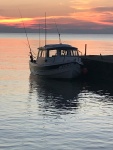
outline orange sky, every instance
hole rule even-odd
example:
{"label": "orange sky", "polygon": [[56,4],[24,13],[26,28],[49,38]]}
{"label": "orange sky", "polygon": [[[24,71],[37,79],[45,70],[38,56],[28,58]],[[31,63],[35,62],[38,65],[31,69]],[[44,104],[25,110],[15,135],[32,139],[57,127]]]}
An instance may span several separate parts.
{"label": "orange sky", "polygon": [[[113,0],[110,0],[109,4],[107,0],[57,0],[32,0],[34,1],[28,0],[15,0],[12,2],[8,0],[4,0],[0,2],[1,7],[0,12],[0,28],[2,25],[2,29],[4,29],[9,26],[17,28],[17,29],[22,27],[22,20],[19,13],[18,9],[20,9],[23,19],[24,22],[27,28],[32,29],[37,29],[40,21],[40,24],[44,23],[44,15],[45,11],[47,14],[47,18],[49,23],[53,22],[55,17],[56,21],[60,26],[63,31],[72,30],[74,31],[75,28],[79,30],[94,30],[102,30],[102,29],[106,31],[109,30],[107,29],[112,30],[113,26]],[[52,26],[48,25],[51,30]]]}

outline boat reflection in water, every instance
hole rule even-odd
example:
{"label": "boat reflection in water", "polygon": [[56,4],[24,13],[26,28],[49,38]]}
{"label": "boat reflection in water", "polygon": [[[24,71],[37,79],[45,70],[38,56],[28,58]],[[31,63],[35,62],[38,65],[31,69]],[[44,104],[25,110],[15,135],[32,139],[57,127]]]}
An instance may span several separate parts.
{"label": "boat reflection in water", "polygon": [[[83,81],[76,81],[78,80],[72,81],[61,80],[49,79],[41,78],[37,76],[31,75],[30,78],[30,95],[32,99],[36,99],[38,106],[41,111],[46,111],[50,112],[63,113],[67,114],[68,113],[75,113],[75,110],[79,109],[84,111],[84,109],[86,110],[93,109],[96,103],[97,108],[96,108],[97,110],[99,105],[100,106],[104,104],[107,107],[111,105],[112,108],[113,102],[113,85],[110,83],[102,82],[96,81],[98,82],[90,81],[85,82]],[[91,106],[91,108],[88,107]]]}
{"label": "boat reflection in water", "polygon": [[79,105],[78,96],[79,92],[80,93],[82,86],[81,87],[81,82],[77,81],[69,81],[61,80],[49,79],[41,78],[38,76],[30,75],[30,93],[38,92],[37,93],[37,100],[39,104],[39,107],[44,108],[47,110],[49,109],[49,111],[54,109],[61,110],[61,111],[66,109],[66,111],[69,110],[77,109]]}

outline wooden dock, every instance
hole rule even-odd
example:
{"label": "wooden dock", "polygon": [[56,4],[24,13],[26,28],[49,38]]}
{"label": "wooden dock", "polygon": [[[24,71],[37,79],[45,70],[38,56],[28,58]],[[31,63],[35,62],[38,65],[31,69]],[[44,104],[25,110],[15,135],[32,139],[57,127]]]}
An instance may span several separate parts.
{"label": "wooden dock", "polygon": [[113,55],[88,55],[86,56],[81,56],[83,62],[85,67],[87,68],[87,74],[86,76],[91,79],[101,79],[113,81]]}

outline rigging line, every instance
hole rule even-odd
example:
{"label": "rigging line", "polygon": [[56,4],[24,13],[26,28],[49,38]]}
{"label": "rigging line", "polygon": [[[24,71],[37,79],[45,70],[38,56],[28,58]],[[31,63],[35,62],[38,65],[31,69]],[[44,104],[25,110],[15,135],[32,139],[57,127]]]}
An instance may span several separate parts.
{"label": "rigging line", "polygon": [[28,44],[30,51],[31,52],[32,51],[30,45],[27,33],[23,19],[22,15],[19,9],[18,9],[21,17],[24,29],[26,36]]}
{"label": "rigging line", "polygon": [[61,40],[60,33],[58,29],[58,27],[54,18],[54,22],[59,36],[59,43],[62,44]]}
{"label": "rigging line", "polygon": [[[28,43],[23,42],[23,43],[29,47]],[[31,52],[35,55],[36,55],[34,51]]]}

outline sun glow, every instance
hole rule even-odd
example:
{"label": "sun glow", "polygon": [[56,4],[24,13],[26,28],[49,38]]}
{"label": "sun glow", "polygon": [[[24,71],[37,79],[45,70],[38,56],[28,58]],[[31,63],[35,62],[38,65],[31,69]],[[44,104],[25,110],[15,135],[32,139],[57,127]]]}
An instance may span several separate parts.
{"label": "sun glow", "polygon": [[24,19],[18,18],[7,18],[3,17],[5,18],[1,17],[0,16],[1,20],[0,18],[0,24],[9,25],[10,26],[18,24],[18,25],[23,23],[22,22],[22,21],[28,24],[33,22],[33,19],[31,18],[22,18]]}
{"label": "sun glow", "polygon": [[[26,26],[26,27],[30,27],[33,28],[33,25],[44,24],[45,18],[46,17],[42,17],[28,18],[14,18],[2,17],[1,15],[0,20],[0,24],[2,24],[8,26],[12,26],[21,27],[24,22]],[[54,19],[64,19],[62,18],[66,19],[68,17],[66,16],[47,16],[47,20],[49,20],[49,23],[53,23],[54,21]]]}
{"label": "sun glow", "polygon": [[7,23],[19,23],[23,21],[21,20],[26,21],[30,21],[34,19],[30,18],[25,18],[21,19],[19,18],[15,18],[13,19],[4,19],[0,20],[0,23],[4,23],[2,24]]}

